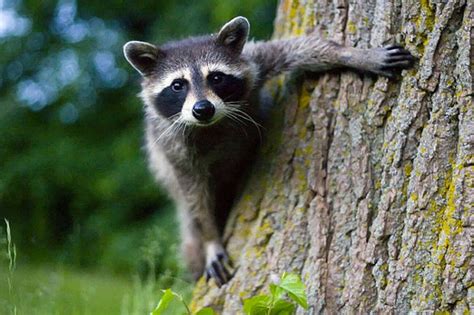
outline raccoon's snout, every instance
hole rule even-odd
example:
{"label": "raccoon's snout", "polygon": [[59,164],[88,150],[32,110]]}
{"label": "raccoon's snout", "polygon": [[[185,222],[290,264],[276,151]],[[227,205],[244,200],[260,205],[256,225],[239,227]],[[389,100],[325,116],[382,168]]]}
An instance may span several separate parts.
{"label": "raccoon's snout", "polygon": [[214,116],[215,112],[215,108],[213,104],[207,100],[202,100],[197,102],[196,102],[192,109],[192,113],[195,118],[200,121],[204,122],[208,121]]}

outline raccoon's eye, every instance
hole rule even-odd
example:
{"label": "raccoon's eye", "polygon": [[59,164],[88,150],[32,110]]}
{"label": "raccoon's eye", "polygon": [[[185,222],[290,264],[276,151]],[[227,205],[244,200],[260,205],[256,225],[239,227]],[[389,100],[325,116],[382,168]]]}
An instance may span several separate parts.
{"label": "raccoon's eye", "polygon": [[216,73],[211,73],[208,78],[208,79],[210,83],[215,85],[220,83],[222,82],[224,78],[224,74],[220,72],[214,72]]}
{"label": "raccoon's eye", "polygon": [[179,80],[174,80],[171,85],[171,88],[174,92],[178,92],[182,91],[185,87],[185,81],[183,80],[177,79]]}

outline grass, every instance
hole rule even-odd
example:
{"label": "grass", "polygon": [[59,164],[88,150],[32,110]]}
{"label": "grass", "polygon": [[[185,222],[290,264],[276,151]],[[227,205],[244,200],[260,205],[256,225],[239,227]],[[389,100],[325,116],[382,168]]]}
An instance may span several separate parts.
{"label": "grass", "polygon": [[[42,264],[28,262],[21,259],[22,255],[16,256],[16,250],[12,239],[8,222],[6,219],[4,233],[0,233],[0,314],[9,315],[26,314],[30,315],[57,314],[105,315],[110,314],[130,315],[141,314],[149,314],[156,306],[162,295],[162,290],[170,287],[181,294],[189,300],[193,284],[181,279],[183,273],[174,251],[169,234],[158,228],[150,229],[144,238],[145,245],[142,251],[142,257],[134,257],[147,261],[148,270],[146,279],[139,279],[138,272],[132,273],[113,273],[105,267],[85,270],[58,263]],[[173,305],[167,314],[182,314],[183,310],[180,304]],[[155,275],[155,270],[161,270],[159,276]],[[56,258],[52,257],[48,260],[54,262]]]}
{"label": "grass", "polygon": [[[0,298],[4,307],[0,309],[0,313],[9,314],[15,304],[18,314],[120,314],[122,300],[133,285],[127,279],[101,273],[70,270],[64,267],[38,266],[18,266],[12,278],[13,289],[10,295],[5,281],[0,281]],[[8,276],[0,271],[2,279]]]}
{"label": "grass", "polygon": [[[0,314],[15,314],[15,309],[17,314],[99,314],[103,315],[112,314],[147,314],[153,310],[160,298],[161,292],[160,282],[150,280],[146,281],[141,281],[136,277],[119,276],[97,271],[87,271],[71,269],[64,266],[38,266],[18,265],[12,277],[12,289],[10,293],[7,279],[9,271],[4,268],[0,268]],[[178,282],[174,286],[176,291],[183,292],[189,296],[192,285],[185,282]],[[170,314],[176,313],[171,310]]]}

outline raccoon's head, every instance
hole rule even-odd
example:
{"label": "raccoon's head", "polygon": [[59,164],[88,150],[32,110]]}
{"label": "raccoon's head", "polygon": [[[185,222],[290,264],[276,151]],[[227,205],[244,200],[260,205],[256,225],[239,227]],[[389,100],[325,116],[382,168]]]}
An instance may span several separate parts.
{"label": "raccoon's head", "polygon": [[127,60],[143,76],[142,91],[141,95],[145,103],[149,115],[154,115],[172,122],[178,121],[187,125],[206,126],[211,125],[225,117],[234,118],[243,112],[242,104],[245,104],[254,85],[256,76],[253,63],[244,59],[241,54],[249,33],[249,21],[243,17],[236,17],[224,25],[216,35],[191,38],[166,44],[158,47],[149,43],[134,41],[128,42],[124,47],[124,53]]}

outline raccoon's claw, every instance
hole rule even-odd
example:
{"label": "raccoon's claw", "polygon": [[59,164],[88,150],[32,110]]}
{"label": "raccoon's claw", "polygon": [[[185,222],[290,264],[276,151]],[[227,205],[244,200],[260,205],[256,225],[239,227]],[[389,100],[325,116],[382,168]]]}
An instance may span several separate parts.
{"label": "raccoon's claw", "polygon": [[226,283],[231,279],[233,275],[230,271],[232,268],[230,264],[226,254],[223,253],[216,256],[206,267],[205,274],[206,272],[206,282],[211,278],[213,278],[219,288]]}
{"label": "raccoon's claw", "polygon": [[390,45],[380,49],[380,51],[383,55],[382,61],[379,65],[375,72],[393,79],[402,69],[407,69],[413,66],[415,59],[408,50],[399,45]]}
{"label": "raccoon's claw", "polygon": [[206,266],[205,271],[206,281],[209,281],[209,279],[213,278],[219,288],[226,283],[231,279],[233,275],[232,271],[233,269],[231,265],[230,266],[230,261],[225,251],[221,247],[220,250],[216,251],[210,256],[207,257],[206,261]]}

